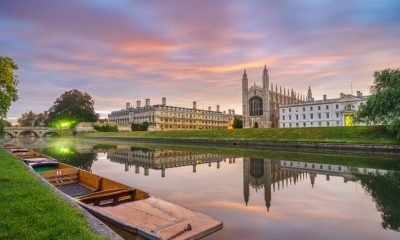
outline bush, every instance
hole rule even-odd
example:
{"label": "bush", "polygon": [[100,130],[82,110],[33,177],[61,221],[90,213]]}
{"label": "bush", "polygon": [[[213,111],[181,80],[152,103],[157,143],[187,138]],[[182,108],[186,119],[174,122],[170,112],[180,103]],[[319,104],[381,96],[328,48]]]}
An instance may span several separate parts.
{"label": "bush", "polygon": [[94,123],[93,128],[96,130],[100,132],[116,132],[118,131],[118,127],[115,125],[105,124],[107,125],[99,125],[95,124]]}
{"label": "bush", "polygon": [[149,126],[148,122],[143,122],[145,123],[139,124],[132,123],[131,130],[134,131],[146,131],[148,130],[148,126]]}
{"label": "bush", "polygon": [[234,129],[243,128],[243,120],[240,118],[235,117],[234,120],[233,127],[236,128]]}
{"label": "bush", "polygon": [[0,119],[0,137],[3,137],[4,135],[4,129],[5,125],[3,121],[3,120]]}

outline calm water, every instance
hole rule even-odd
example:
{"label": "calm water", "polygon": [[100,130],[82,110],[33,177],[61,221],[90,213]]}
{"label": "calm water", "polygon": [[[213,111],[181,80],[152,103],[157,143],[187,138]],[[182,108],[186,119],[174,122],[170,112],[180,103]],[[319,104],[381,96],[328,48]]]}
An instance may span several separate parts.
{"label": "calm water", "polygon": [[399,156],[363,156],[316,153],[293,152],[274,150],[259,150],[225,149],[209,147],[163,146],[128,143],[110,143],[61,139],[25,139],[17,142],[52,156],[61,161],[141,189],[165,199],[197,211],[207,214],[224,222],[224,228],[205,239],[305,239],[400,239],[400,161]]}

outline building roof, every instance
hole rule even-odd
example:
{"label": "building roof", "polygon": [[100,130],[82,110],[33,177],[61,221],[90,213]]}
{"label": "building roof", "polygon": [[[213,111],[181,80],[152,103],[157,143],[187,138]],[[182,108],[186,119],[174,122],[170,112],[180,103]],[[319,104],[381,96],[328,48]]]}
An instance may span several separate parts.
{"label": "building roof", "polygon": [[360,97],[349,94],[347,94],[340,98],[336,98],[324,100],[311,101],[305,102],[294,103],[286,105],[282,105],[278,107],[280,108],[291,107],[295,107],[313,105],[328,104],[332,103],[351,102],[362,101],[366,101],[368,97],[369,96],[362,96]]}
{"label": "building roof", "polygon": [[156,109],[159,108],[171,108],[177,110],[181,110],[187,112],[200,112],[211,113],[220,115],[224,115],[224,113],[220,111],[219,112],[215,111],[213,111],[198,109],[189,108],[172,106],[157,104],[155,105],[151,105],[138,108],[131,108],[119,110],[120,111],[114,111],[110,113],[113,115],[124,114],[132,112],[139,112]]}

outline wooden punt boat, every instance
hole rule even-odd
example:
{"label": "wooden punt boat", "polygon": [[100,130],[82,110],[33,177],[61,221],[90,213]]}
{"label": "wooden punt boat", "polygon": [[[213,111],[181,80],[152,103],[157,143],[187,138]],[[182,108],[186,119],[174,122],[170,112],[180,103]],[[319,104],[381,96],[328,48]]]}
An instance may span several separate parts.
{"label": "wooden punt boat", "polygon": [[13,153],[13,155],[27,163],[40,162],[50,161],[54,161],[54,159],[42,154],[30,151],[26,152],[19,152]]}
{"label": "wooden punt boat", "polygon": [[35,163],[30,165],[42,177],[62,192],[71,197],[80,205],[112,227],[130,233],[138,239],[163,240],[175,240],[198,239],[217,231],[221,229],[223,225],[222,222],[200,213],[192,211],[177,205],[153,196],[141,190],[132,188],[128,186],[77,168],[62,163],[52,164],[52,168],[47,171],[43,169],[47,163]]}
{"label": "wooden punt boat", "polygon": [[5,150],[7,150],[7,151],[14,154],[15,153],[30,152],[30,150],[23,148],[10,148]]}

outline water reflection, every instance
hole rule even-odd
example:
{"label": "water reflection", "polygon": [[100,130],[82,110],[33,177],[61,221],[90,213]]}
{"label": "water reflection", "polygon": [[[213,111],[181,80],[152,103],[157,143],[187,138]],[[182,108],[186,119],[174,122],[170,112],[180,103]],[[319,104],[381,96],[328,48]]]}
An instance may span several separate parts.
{"label": "water reflection", "polygon": [[[150,146],[138,144],[129,145],[124,143],[107,144],[95,142],[82,142],[61,139],[19,143],[30,147],[56,158],[60,161],[106,176],[133,186],[138,186],[177,203],[211,215],[224,221],[224,229],[208,238],[213,239],[236,239],[240,238],[255,239],[287,239],[291,238],[306,239],[314,238],[335,239],[343,238],[350,239],[370,238],[397,239],[400,235],[395,231],[400,231],[400,173],[396,171],[400,161],[395,157],[391,158],[362,156],[321,154],[307,155],[296,153],[283,155],[276,151],[266,151],[256,157],[239,156],[227,150],[217,151],[208,148],[198,149],[182,147]],[[371,208],[371,204],[376,204],[376,211]],[[151,170],[158,174],[150,174]],[[352,224],[358,227],[351,228]],[[360,187],[364,188],[359,192]]]}
{"label": "water reflection", "polygon": [[[175,168],[185,166],[193,166],[193,172],[196,173],[196,166],[200,164],[207,164],[211,167],[211,163],[216,162],[218,168],[220,168],[220,162],[225,160],[226,156],[225,155],[208,153],[199,153],[188,151],[165,150],[161,149],[153,149],[133,147],[129,147],[128,149],[124,148],[120,148],[108,152],[108,158],[113,162],[117,162],[125,165],[125,171],[129,171],[131,167],[135,167],[135,173],[140,174],[140,167],[144,168],[144,175],[149,176],[149,169],[161,170],[161,177],[166,177],[166,169],[171,168]],[[229,161],[233,161],[230,158]]]}

